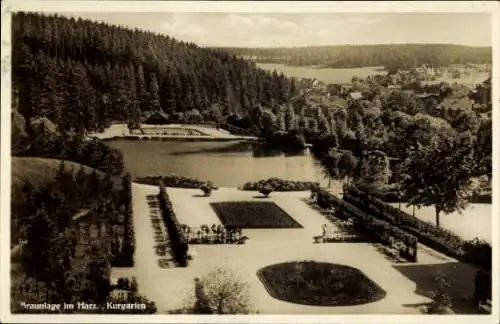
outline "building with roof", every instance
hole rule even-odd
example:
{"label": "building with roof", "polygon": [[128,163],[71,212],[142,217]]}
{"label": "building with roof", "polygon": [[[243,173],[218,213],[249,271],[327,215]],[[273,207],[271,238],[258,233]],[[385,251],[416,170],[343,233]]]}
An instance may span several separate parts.
{"label": "building with roof", "polygon": [[143,121],[144,124],[159,125],[164,125],[169,123],[169,117],[165,112],[161,111],[156,111],[152,113]]}
{"label": "building with roof", "polygon": [[363,98],[362,93],[360,92],[350,92],[349,95],[351,99],[355,100],[359,100]]}

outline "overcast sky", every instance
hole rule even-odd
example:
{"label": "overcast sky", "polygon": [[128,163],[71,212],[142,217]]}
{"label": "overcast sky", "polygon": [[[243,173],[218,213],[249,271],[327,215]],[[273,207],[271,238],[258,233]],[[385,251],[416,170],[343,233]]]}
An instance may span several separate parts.
{"label": "overcast sky", "polygon": [[407,43],[440,43],[476,46],[491,46],[491,15],[484,13],[332,13],[186,13],[181,12],[169,13],[86,13],[74,13],[74,16],[112,23],[130,27],[136,27],[169,35],[181,40],[188,41],[205,46],[263,47],[286,46]]}

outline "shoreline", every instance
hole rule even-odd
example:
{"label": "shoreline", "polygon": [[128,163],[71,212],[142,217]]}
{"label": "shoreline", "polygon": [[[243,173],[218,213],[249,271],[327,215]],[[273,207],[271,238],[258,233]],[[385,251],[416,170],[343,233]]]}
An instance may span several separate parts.
{"label": "shoreline", "polygon": [[152,141],[196,141],[219,142],[242,141],[260,141],[256,138],[250,137],[236,137],[238,136],[230,137],[213,137],[209,136],[183,135],[157,135],[153,136],[145,135],[125,135],[123,136],[114,136],[104,137],[90,136],[89,135],[90,139],[97,138],[103,141],[120,140],[132,140],[137,141],[141,140]]}
{"label": "shoreline", "polygon": [[[261,140],[257,137],[253,136],[234,135],[223,129],[217,129],[206,125],[186,124],[173,124],[155,125],[143,124],[140,129],[153,129],[157,128],[166,131],[177,131],[186,132],[185,134],[132,134],[126,124],[113,124],[101,133],[92,133],[87,135],[87,139],[90,140],[94,138],[99,139],[104,141],[109,140],[125,139],[128,140],[149,140],[172,141],[257,141]],[[187,132],[192,132],[191,135]]]}

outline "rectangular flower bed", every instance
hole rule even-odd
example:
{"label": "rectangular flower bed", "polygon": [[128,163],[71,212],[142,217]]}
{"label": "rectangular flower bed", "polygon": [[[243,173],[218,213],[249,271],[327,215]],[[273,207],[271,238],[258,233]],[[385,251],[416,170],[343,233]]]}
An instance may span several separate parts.
{"label": "rectangular flower bed", "polygon": [[248,228],[302,228],[302,226],[289,215],[286,212],[273,202],[218,202],[210,204],[225,227]]}

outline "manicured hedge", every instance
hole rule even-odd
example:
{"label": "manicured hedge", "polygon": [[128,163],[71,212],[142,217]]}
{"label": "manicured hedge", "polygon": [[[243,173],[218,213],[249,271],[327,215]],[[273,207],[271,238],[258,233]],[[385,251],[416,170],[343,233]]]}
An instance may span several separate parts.
{"label": "manicured hedge", "polygon": [[124,215],[124,221],[123,225],[124,229],[122,246],[120,251],[113,257],[112,266],[117,267],[134,267],[135,239],[135,235],[132,217],[132,190],[130,173],[127,173],[122,179],[122,190],[120,193],[120,203],[123,209]]}
{"label": "manicured hedge", "polygon": [[285,180],[277,178],[268,178],[270,179],[265,179],[254,182],[248,182],[243,185],[239,190],[252,191],[257,191],[261,188],[265,186],[271,186],[274,191],[286,192],[291,191],[306,191],[313,190],[319,188],[319,183],[315,182],[301,181],[297,181]]}
{"label": "manicured hedge", "polygon": [[332,194],[324,190],[320,190],[317,195],[317,202],[319,206],[326,209],[331,208],[335,208],[336,212],[336,216],[342,219],[352,219],[355,231],[369,238],[373,239],[393,248],[399,252],[400,256],[412,262],[417,262],[417,245],[418,241],[416,237],[409,234],[388,222],[376,218],[364,212],[348,202],[344,200],[339,199]]}
{"label": "manicured hedge", "polygon": [[208,184],[214,190],[219,189],[214,184],[209,181],[203,181],[196,179],[178,176],[176,175],[170,175],[166,176],[155,176],[139,177],[133,181],[137,183],[158,186],[161,180],[166,187],[186,188],[191,189],[200,189]]}
{"label": "manicured hedge", "polygon": [[[439,228],[430,223],[421,220],[408,214],[397,208],[393,207],[353,186],[351,186],[344,191],[344,200],[356,206],[365,212],[377,218],[388,222],[417,237],[419,242],[446,255],[474,264],[485,269],[491,269],[491,246],[486,243],[477,244],[472,242],[468,242],[464,240],[457,235],[445,229]],[[475,246],[482,251],[478,252]]]}
{"label": "manicured hedge", "polygon": [[168,233],[172,252],[173,252],[175,261],[179,265],[183,267],[187,266],[187,262],[188,258],[187,254],[188,250],[188,241],[180,224],[174,212],[172,204],[169,198],[164,185],[162,181],[159,182],[160,189],[159,196],[160,209],[162,214],[163,220]]}

